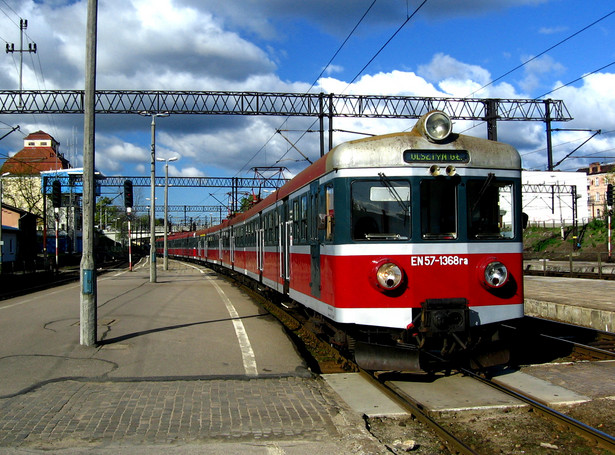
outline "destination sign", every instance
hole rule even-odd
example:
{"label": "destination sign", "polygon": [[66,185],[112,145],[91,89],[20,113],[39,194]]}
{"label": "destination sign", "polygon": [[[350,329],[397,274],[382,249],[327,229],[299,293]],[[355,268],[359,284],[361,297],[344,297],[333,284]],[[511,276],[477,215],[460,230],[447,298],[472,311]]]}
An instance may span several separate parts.
{"label": "destination sign", "polygon": [[421,162],[430,163],[469,163],[469,152],[464,150],[446,151],[422,150],[406,150],[403,154],[404,161],[410,163],[417,163]]}

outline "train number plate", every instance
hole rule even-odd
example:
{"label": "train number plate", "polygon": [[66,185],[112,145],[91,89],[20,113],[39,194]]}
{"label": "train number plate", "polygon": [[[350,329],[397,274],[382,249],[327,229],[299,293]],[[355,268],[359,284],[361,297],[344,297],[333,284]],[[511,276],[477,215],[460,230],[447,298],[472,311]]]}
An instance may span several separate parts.
{"label": "train number plate", "polygon": [[455,255],[423,255],[419,256],[411,256],[411,266],[432,266],[436,265],[445,266],[464,266],[469,264],[468,258]]}

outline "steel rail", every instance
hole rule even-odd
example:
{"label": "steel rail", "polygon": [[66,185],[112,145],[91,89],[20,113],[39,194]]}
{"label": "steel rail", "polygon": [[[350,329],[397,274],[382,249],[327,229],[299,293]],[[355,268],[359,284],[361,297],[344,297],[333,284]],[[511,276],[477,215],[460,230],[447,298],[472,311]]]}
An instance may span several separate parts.
{"label": "steel rail", "polygon": [[[608,350],[600,348],[587,344],[567,339],[557,335],[550,335],[540,332],[545,331],[553,331],[553,327],[558,327],[558,330],[568,330],[568,336],[583,337],[594,337],[594,341],[600,336],[607,338],[609,343],[615,344],[615,334],[587,327],[574,325],[569,323],[531,316],[524,316],[523,320],[527,320],[533,324],[541,324],[544,326],[536,328],[532,327],[534,331],[533,336],[538,336],[558,342],[570,345],[580,350],[585,350],[591,354],[595,354],[597,358],[608,360],[615,359],[615,350]],[[515,324],[506,323],[502,323],[501,326],[510,330],[521,330],[521,328]],[[523,335],[527,336],[527,332]]]}
{"label": "steel rail", "polygon": [[390,381],[381,382],[370,373],[360,368],[360,374],[373,385],[415,417],[420,422],[437,434],[440,439],[447,444],[449,450],[460,454],[477,455],[478,453],[438,423],[428,413],[421,404]]}
{"label": "steel rail", "polygon": [[524,270],[524,275],[533,276],[559,277],[570,278],[577,278],[590,279],[601,280],[615,280],[615,273],[597,272],[586,272],[578,271],[550,270]]}
{"label": "steel rail", "polygon": [[548,335],[544,334],[540,334],[540,336],[550,340],[552,340],[573,346],[576,351],[588,355],[589,355],[601,360],[611,360],[615,359],[615,352],[602,349],[565,339],[555,336]]}
{"label": "steel rail", "polygon": [[594,442],[599,446],[614,453],[615,453],[615,437],[601,431],[575,419],[557,411],[556,410],[525,395],[520,391],[500,385],[469,370],[461,368],[459,371],[499,391],[507,394],[519,400],[524,402],[543,415],[559,424],[569,428],[581,437]]}

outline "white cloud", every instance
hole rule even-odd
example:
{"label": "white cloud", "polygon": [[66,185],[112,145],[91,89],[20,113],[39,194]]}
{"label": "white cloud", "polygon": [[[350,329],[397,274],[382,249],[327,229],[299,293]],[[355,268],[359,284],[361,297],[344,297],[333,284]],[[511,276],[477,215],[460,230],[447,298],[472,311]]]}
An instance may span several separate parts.
{"label": "white cloud", "polygon": [[[206,175],[202,171],[195,167],[191,166],[189,167],[181,168],[181,170],[176,170],[173,172],[173,176],[192,177],[200,177]],[[171,167],[169,170],[171,176]]]}
{"label": "white cloud", "polygon": [[416,95],[421,94],[421,96],[441,96],[444,94],[438,91],[435,87],[424,79],[411,72],[405,72],[396,70],[389,73],[378,73],[374,75],[365,75],[360,78],[354,83],[350,85],[345,81],[332,78],[322,78],[319,82],[320,87],[324,92],[333,93],[356,94],[385,95]]}
{"label": "white cloud", "polygon": [[333,64],[331,64],[326,68],[325,73],[325,74],[329,75],[337,73],[340,73],[344,71],[344,69],[342,66]]}
{"label": "white cloud", "polygon": [[547,55],[531,60],[531,57],[523,57],[523,62],[530,60],[527,64],[524,65],[524,78],[519,82],[519,86],[525,91],[529,93],[533,92],[537,88],[541,85],[541,79],[548,75],[552,79],[553,75],[560,74],[565,68],[561,63],[557,62],[551,57]]}
{"label": "white cloud", "polygon": [[484,85],[491,81],[491,76],[489,72],[480,66],[463,63],[448,55],[439,53],[434,56],[429,64],[425,65],[419,65],[417,73],[426,79],[435,82],[440,81],[440,83],[451,80],[472,82],[476,84]]}
{"label": "white cloud", "polygon": [[562,33],[568,30],[568,27],[564,26],[553,26],[551,27],[541,27],[538,31],[538,33],[548,35],[553,34],[557,34]]}

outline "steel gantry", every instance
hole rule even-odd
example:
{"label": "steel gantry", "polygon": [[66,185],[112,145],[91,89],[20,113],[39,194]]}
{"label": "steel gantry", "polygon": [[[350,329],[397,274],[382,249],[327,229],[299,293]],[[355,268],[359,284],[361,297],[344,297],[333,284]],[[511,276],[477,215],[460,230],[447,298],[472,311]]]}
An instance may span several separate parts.
{"label": "steel gantry", "polygon": [[[567,121],[572,119],[562,100],[453,98],[440,97],[314,94],[288,93],[212,91],[153,91],[131,90],[97,90],[95,98],[95,114],[138,114],[142,112],[163,112],[171,114],[301,116],[319,117],[321,134],[321,155],[324,155],[324,118],[328,118],[329,136],[329,149],[332,148],[333,117],[415,119],[434,109],[442,110],[454,119],[482,121],[486,122],[488,139],[497,140],[497,121],[545,121],[549,144],[552,121]],[[19,91],[4,90],[0,92],[0,114],[80,114],[84,112],[84,91],[78,90]]]}

